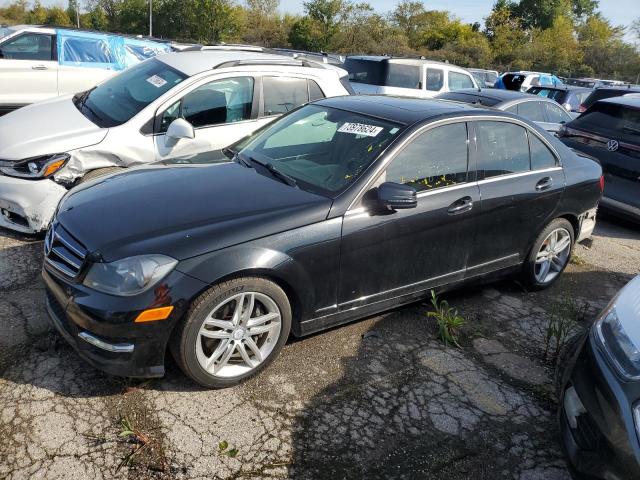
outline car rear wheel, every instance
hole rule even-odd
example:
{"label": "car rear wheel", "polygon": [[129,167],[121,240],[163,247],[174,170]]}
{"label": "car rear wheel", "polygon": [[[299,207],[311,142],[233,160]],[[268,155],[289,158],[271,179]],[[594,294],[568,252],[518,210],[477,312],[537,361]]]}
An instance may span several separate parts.
{"label": "car rear wheel", "polygon": [[565,219],[559,218],[552,221],[539,235],[524,266],[524,281],[530,288],[537,289],[547,288],[557,280],[568,264],[572,252],[574,241],[574,232],[571,223]]}
{"label": "car rear wheel", "polygon": [[255,375],[268,366],[278,354],[288,337],[291,325],[291,309],[287,296],[277,284],[262,278],[238,278],[214,286],[197,299],[183,321],[174,332],[171,348],[174,357],[185,374],[201,385],[212,388],[223,388],[235,385]]}

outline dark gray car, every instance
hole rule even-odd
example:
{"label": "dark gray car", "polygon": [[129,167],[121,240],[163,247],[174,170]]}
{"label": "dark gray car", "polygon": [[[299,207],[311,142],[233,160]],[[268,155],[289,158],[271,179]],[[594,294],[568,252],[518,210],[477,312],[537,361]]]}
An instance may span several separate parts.
{"label": "dark gray car", "polygon": [[571,121],[573,117],[555,101],[544,97],[539,97],[526,93],[508,90],[496,89],[464,89],[440,94],[434,98],[485,106],[512,113],[518,115],[536,123],[546,130],[553,133],[558,131],[563,124]]}
{"label": "dark gray car", "polygon": [[600,205],[609,212],[640,223],[640,98],[627,96],[606,99],[597,102],[584,113],[561,129],[558,135],[567,146],[596,158],[602,165],[605,180],[604,195]]}

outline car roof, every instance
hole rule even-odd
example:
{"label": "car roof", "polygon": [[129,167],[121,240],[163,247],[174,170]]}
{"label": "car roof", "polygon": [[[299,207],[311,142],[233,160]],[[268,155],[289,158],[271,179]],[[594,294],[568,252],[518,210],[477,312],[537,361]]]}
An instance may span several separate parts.
{"label": "car roof", "polygon": [[539,89],[551,90],[562,91],[592,91],[593,89],[588,87],[584,87],[564,84],[559,86],[552,86],[536,85],[529,88],[534,90],[534,88]]}
{"label": "car roof", "polygon": [[640,86],[626,85],[622,86],[601,86],[594,89],[594,91],[601,90],[609,90],[622,92],[635,93],[640,92]]}
{"label": "car roof", "polygon": [[620,105],[634,108],[635,109],[640,109],[640,97],[630,96],[620,96],[618,97],[614,97],[601,100],[595,103],[607,103]]}
{"label": "car roof", "polygon": [[385,56],[363,55],[354,55],[352,56],[347,56],[347,59],[351,59],[369,61],[378,61],[376,62],[390,61],[394,63],[413,65],[419,65],[433,64],[445,66],[454,69],[464,69],[454,64],[422,58],[413,58],[395,57]]}
{"label": "car roof", "polygon": [[345,110],[409,125],[432,118],[446,115],[455,116],[469,114],[496,114],[496,111],[467,104],[441,100],[383,95],[361,95],[357,96],[329,97],[313,103]]}
{"label": "car roof", "polygon": [[[223,64],[236,61],[241,62],[248,62],[248,64],[262,62],[266,64],[286,66],[295,66],[302,67],[302,63],[296,65],[296,60],[288,56],[248,51],[226,50],[189,50],[187,51],[175,52],[156,57],[154,57],[173,68],[180,71],[188,76],[192,76],[205,71],[211,70]],[[320,70],[325,68],[323,64],[317,63]]]}

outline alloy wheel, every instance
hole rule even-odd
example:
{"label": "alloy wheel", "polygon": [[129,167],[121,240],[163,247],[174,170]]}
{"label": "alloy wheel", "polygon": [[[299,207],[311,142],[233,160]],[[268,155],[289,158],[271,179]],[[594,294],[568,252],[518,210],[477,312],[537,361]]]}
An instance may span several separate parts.
{"label": "alloy wheel", "polygon": [[216,377],[233,378],[247,373],[256,368],[266,360],[276,345],[282,329],[281,313],[275,301],[265,294],[256,292],[243,292],[230,297],[219,304],[209,313],[201,326],[196,339],[196,356],[201,367],[208,373]]}
{"label": "alloy wheel", "polygon": [[564,228],[559,228],[552,231],[543,242],[537,254],[534,273],[537,282],[541,284],[549,283],[562,272],[568,261],[571,248],[571,234]]}

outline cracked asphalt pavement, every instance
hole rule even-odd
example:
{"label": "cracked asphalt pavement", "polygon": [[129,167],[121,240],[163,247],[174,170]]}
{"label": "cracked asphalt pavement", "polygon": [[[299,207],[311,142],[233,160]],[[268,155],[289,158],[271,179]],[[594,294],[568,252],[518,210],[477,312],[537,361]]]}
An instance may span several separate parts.
{"label": "cracked asphalt pavement", "polygon": [[526,292],[513,280],[467,288],[444,295],[467,321],[460,338],[461,348],[445,347],[437,338],[435,322],[426,315],[431,305],[422,302],[299,340],[291,339],[271,367],[248,383],[221,391],[206,391],[189,382],[169,359],[166,378],[143,382],[107,376],[81,361],[50,327],[44,305],[40,275],[42,241],[0,231],[0,479],[94,479],[127,478],[174,479],[289,478],[305,479],[380,478],[418,478],[552,480],[569,478],[558,441],[554,368],[543,360],[546,328],[555,306],[569,302],[581,308],[584,329],[617,290],[640,270],[640,229],[600,219],[591,247],[576,246],[576,259],[554,287],[544,292]]}

